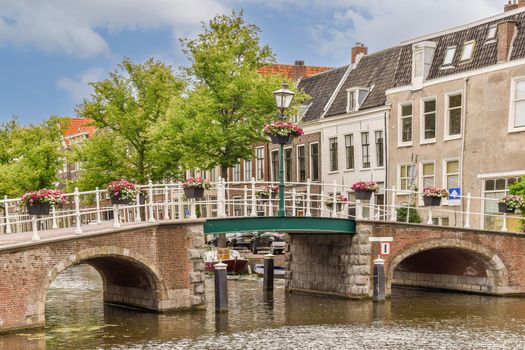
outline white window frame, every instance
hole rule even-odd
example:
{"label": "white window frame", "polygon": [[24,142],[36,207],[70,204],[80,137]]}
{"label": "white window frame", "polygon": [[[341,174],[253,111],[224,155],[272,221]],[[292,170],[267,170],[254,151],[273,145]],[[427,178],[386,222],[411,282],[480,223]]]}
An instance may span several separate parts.
{"label": "white window frame", "polygon": [[303,147],[304,151],[304,156],[305,176],[305,183],[308,179],[308,177],[306,173],[307,169],[306,163],[307,159],[306,145],[303,143],[304,144],[300,144],[296,145],[296,176],[297,182],[302,182],[302,180],[300,180],[300,176],[299,157],[299,153],[298,151],[299,147]]}
{"label": "white window frame", "polygon": [[[270,151],[270,158],[269,162],[270,166],[270,181],[275,182],[279,181],[279,173],[278,175],[279,169],[279,160],[280,162],[279,155],[279,149],[275,149]],[[277,166],[278,164],[277,170],[277,174],[274,173],[273,159],[273,155],[276,154],[277,154]]]}
{"label": "white window frame", "polygon": [[[234,182],[240,182],[242,178],[242,176],[240,160],[239,160],[237,164],[235,164],[232,170],[232,177]],[[238,172],[236,173],[236,170],[238,170]],[[236,174],[239,175],[237,177]]]}
{"label": "white window frame", "polygon": [[[457,48],[456,44],[451,46],[448,46],[445,51],[445,55],[441,66],[446,68],[451,67],[453,67],[454,59],[456,54]],[[446,63],[447,53],[451,50],[453,50],[452,58],[450,62],[451,63]]]}
{"label": "white window frame", "polygon": [[[375,159],[374,163],[375,165],[374,169],[384,169],[386,161],[385,156],[386,155],[385,148],[386,147],[385,142],[385,131],[382,129],[375,129],[372,131],[374,136],[373,142],[374,140],[374,151]],[[376,136],[376,132],[382,132],[383,145],[382,150],[383,161],[383,165],[378,165],[377,149]]]}
{"label": "white window frame", "polygon": [[[346,90],[347,92],[347,98],[346,111],[347,113],[359,111],[359,110],[361,106],[359,100],[360,91],[364,91],[365,93],[365,97],[363,98],[363,102],[365,101],[370,91],[370,89],[362,87],[351,87]],[[354,94],[355,107],[354,108],[350,108],[350,94]]]}
{"label": "white window frame", "polygon": [[[465,62],[471,60],[473,56],[475,48],[476,48],[476,42],[475,40],[471,40],[469,41],[468,41],[463,44],[463,48],[461,53],[460,62]],[[466,51],[467,46],[470,46],[468,45],[472,45],[472,48],[470,52],[470,55],[467,57],[464,56]]]}
{"label": "white window frame", "polygon": [[[337,136],[332,136],[328,138],[328,148],[329,154],[328,152],[329,168],[329,173],[338,173],[339,171],[339,141]],[[335,152],[335,169],[332,169],[332,164],[333,166],[332,159],[332,151],[335,151],[331,149],[332,143],[333,140],[335,140],[335,147],[336,145]]]}
{"label": "white window frame", "polygon": [[[255,150],[255,160],[256,164],[255,171],[255,175],[256,181],[263,181],[264,179],[264,169],[265,157],[264,146],[260,147],[257,147]],[[261,150],[262,148],[262,158],[261,171],[261,175],[262,175],[259,179],[259,165],[258,150]]]}
{"label": "white window frame", "polygon": [[[463,196],[464,195],[462,185],[462,163],[460,158],[458,157],[453,157],[449,158],[444,158],[442,162],[442,187],[447,190],[448,190],[447,181],[447,163],[450,162],[454,161],[458,161],[458,184],[461,191],[461,196]],[[448,197],[442,199],[442,205],[455,206],[459,206],[461,205],[461,201],[456,201],[455,200],[456,204],[451,204],[454,202],[449,202]]]}
{"label": "white window frame", "polygon": [[[423,160],[419,162],[418,180],[417,180],[420,191],[424,190],[424,177],[425,179],[424,172],[424,165],[431,164],[432,164],[434,168],[433,177],[434,178],[433,185],[435,188],[436,184],[436,161],[434,160]],[[420,206],[423,205],[423,200],[422,196],[419,196],[418,201]]]}
{"label": "white window frame", "polygon": [[515,132],[521,132],[525,131],[525,126],[516,127],[514,126],[515,108],[515,104],[516,100],[514,98],[516,90],[516,83],[519,81],[525,81],[525,76],[517,76],[519,77],[515,77],[511,78],[510,100],[509,105],[508,129],[509,134],[510,133]]}
{"label": "white window frame", "polygon": [[[444,127],[445,125],[444,134],[444,140],[447,141],[452,140],[461,139],[464,131],[463,129],[464,125],[464,107],[465,103],[463,90],[457,90],[455,91],[449,92],[445,94],[444,109]],[[457,135],[449,135],[449,101],[450,97],[461,93],[461,132]]]}
{"label": "white window frame", "polygon": [[[344,134],[344,162],[345,160],[344,169],[346,171],[354,171],[356,168],[356,152],[355,139],[355,135],[354,133]],[[346,141],[348,136],[351,141],[351,146],[353,150],[353,166],[352,168],[348,168],[347,154],[347,150],[348,146]]]}
{"label": "white window frame", "polygon": [[[322,169],[321,168],[321,159],[319,142],[315,141],[317,142],[312,142],[308,144],[309,154],[308,152],[309,162],[309,170],[308,168],[311,182],[319,182],[321,178]],[[312,175],[313,173],[313,168],[311,160],[312,160],[312,152],[311,154],[312,145],[314,145],[317,144],[317,148],[318,148],[317,152],[318,172],[318,179],[314,180]]]}
{"label": "white window frame", "polygon": [[[420,135],[420,144],[430,144],[436,142],[437,129],[438,109],[438,103],[437,96],[427,96],[420,99],[420,129],[419,127]],[[430,139],[425,139],[425,126],[426,128],[425,119],[425,102],[432,101],[433,99],[435,102],[435,137]]]}
{"label": "white window frame", "polygon": [[[252,159],[246,160],[244,160],[243,169],[243,175],[244,181],[251,181],[253,177],[254,179],[253,168],[253,157]],[[247,173],[247,169],[249,169],[250,178],[246,178]],[[249,162],[249,167],[247,166],[247,162]]]}
{"label": "white window frame", "polygon": [[[405,195],[407,194],[402,192],[406,191],[411,189],[410,188],[406,189],[402,189],[401,184],[401,169],[404,165],[405,166],[411,167],[413,165],[410,163],[398,163],[397,168],[397,176],[396,182],[397,188],[399,192],[395,191],[397,195]],[[408,185],[410,185],[410,169],[407,169],[408,173],[407,172]]]}
{"label": "white window frame", "polygon": [[[398,106],[398,147],[404,147],[411,146],[413,145],[414,137],[414,106],[413,102],[403,102],[405,103],[400,103]],[[402,114],[402,110],[403,106],[408,106],[406,105],[411,105],[412,107],[412,112],[411,116],[412,120],[411,141],[402,142],[403,129],[402,118],[403,118]]]}
{"label": "white window frame", "polygon": [[[494,25],[490,25],[488,31],[487,30],[486,42],[484,43],[489,43],[496,42],[497,38],[497,24],[492,24]],[[494,31],[494,36],[489,36],[489,35],[493,29]]]}

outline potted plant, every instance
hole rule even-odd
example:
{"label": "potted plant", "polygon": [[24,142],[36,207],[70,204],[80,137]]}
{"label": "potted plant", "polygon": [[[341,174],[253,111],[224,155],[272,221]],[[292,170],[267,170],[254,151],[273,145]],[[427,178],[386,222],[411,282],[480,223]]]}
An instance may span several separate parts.
{"label": "potted plant", "polygon": [[425,189],[424,187],[422,194],[425,207],[426,206],[439,206],[441,203],[441,199],[444,198],[448,197],[449,194],[447,190],[443,188],[435,187],[426,187]]}
{"label": "potted plant", "polygon": [[276,120],[269,124],[264,127],[264,133],[269,136],[274,144],[285,144],[290,143],[295,136],[299,136],[304,135],[304,130],[297,124],[280,120]]}
{"label": "potted plant", "polygon": [[379,186],[374,181],[366,182],[361,181],[354,183],[351,188],[355,193],[355,195],[356,199],[363,200],[370,200],[373,192],[374,193],[379,190]]}
{"label": "potted plant", "polygon": [[187,198],[202,198],[204,195],[204,190],[211,188],[210,182],[200,176],[195,178],[191,177],[187,178],[185,182],[182,184],[183,190],[184,188],[184,193]]}
{"label": "potted plant", "polygon": [[[343,196],[337,193],[336,198],[337,211],[341,211],[343,204],[347,203],[348,202],[348,198]],[[325,206],[331,210],[333,209],[333,196],[331,196],[329,200],[325,203]]]}
{"label": "potted plant", "polygon": [[505,196],[499,200],[498,205],[499,212],[504,213],[513,213],[517,210],[515,209],[520,209],[525,207],[525,201],[522,196],[516,195],[507,195]]}
{"label": "potted plant", "polygon": [[111,203],[115,205],[127,205],[135,203],[136,198],[140,192],[136,184],[123,179],[114,181],[109,184],[107,189],[111,199]]}
{"label": "potted plant", "polygon": [[270,198],[274,195],[279,193],[279,186],[265,185],[267,186],[264,186],[260,189],[256,191],[256,197],[262,199],[266,199]]}
{"label": "potted plant", "polygon": [[63,192],[59,190],[42,189],[26,193],[25,193],[21,200],[22,205],[26,206],[28,214],[33,215],[49,215],[50,211],[52,207],[57,207],[61,206],[66,203],[66,199]]}

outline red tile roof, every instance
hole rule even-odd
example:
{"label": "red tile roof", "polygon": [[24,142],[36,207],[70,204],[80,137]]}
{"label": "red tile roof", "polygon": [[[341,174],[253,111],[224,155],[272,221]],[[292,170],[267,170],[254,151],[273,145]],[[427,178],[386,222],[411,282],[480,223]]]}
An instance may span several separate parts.
{"label": "red tile roof", "polygon": [[310,66],[300,65],[274,64],[270,64],[260,68],[258,73],[265,74],[277,74],[287,76],[291,80],[299,80],[300,78],[307,77],[330,70],[333,67]]}
{"label": "red tile roof", "polygon": [[64,137],[69,145],[68,137],[69,138],[75,135],[82,134],[87,134],[89,139],[93,135],[97,128],[96,126],[90,125],[92,122],[92,120],[88,118],[71,118],[67,127],[64,132]]}

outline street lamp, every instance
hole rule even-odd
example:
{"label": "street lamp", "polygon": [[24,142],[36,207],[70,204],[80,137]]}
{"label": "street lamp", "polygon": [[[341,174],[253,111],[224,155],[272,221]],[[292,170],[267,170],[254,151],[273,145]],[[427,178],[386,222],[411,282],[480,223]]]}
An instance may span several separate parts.
{"label": "street lamp", "polygon": [[[280,112],[277,119],[284,120],[287,118],[284,114],[285,110],[289,107],[293,98],[295,94],[294,92],[288,89],[288,84],[283,81],[282,88],[277,90],[273,93],[276,101],[276,105]],[[285,209],[284,176],[284,144],[287,142],[280,142],[280,151],[279,174],[279,202],[278,217],[285,217],[286,215]]]}

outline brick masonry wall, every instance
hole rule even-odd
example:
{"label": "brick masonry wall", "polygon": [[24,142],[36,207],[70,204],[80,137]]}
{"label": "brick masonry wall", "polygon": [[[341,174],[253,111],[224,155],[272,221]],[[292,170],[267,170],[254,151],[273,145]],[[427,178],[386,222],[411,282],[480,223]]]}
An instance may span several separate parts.
{"label": "brick masonry wall", "polygon": [[359,234],[354,235],[346,234],[289,234],[286,255],[286,290],[291,293],[297,292],[332,295],[351,298],[359,298],[368,297],[371,285],[370,264],[370,244],[368,240],[369,231],[364,230]]}
{"label": "brick masonry wall", "polygon": [[[394,271],[405,259],[419,253],[438,248],[451,248],[465,251],[472,255],[474,259],[482,262],[486,269],[486,276],[481,275],[472,277],[487,277],[485,281],[487,287],[479,291],[497,295],[516,294],[525,293],[525,273],[523,269],[525,265],[525,234],[506,233],[435,226],[434,227],[396,223],[362,222],[357,223],[357,230],[368,229],[374,237],[391,236],[394,240],[391,247],[391,254],[385,258],[385,268],[387,280],[387,294],[391,293],[390,288],[394,275]],[[372,249],[372,256],[377,256],[379,252],[379,244],[373,244]],[[447,271],[455,271],[450,267],[443,267]],[[463,284],[477,284],[468,282]],[[470,288],[461,288],[465,290]]]}
{"label": "brick masonry wall", "polygon": [[69,267],[81,263],[87,263],[97,267],[101,273],[104,283],[104,301],[163,311],[182,308],[201,307],[205,304],[204,289],[204,266],[203,257],[204,239],[201,222],[191,224],[180,225],[174,224],[146,224],[130,229],[124,229],[118,232],[111,231],[107,233],[48,243],[42,242],[25,247],[0,250],[0,294],[2,298],[0,302],[0,332],[29,327],[42,326],[44,321],[45,296],[50,285],[58,274]]}

